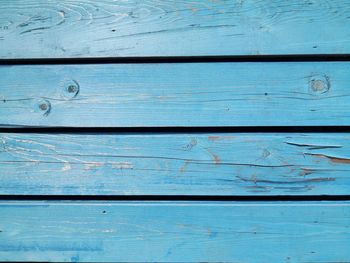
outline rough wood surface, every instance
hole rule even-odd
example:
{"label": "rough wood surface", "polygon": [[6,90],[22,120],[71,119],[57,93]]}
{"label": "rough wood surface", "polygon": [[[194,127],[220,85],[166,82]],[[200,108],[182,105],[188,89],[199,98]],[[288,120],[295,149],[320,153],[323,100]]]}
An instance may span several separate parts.
{"label": "rough wood surface", "polygon": [[261,134],[249,133],[247,134],[162,134],[158,135],[146,134],[136,135],[120,134],[77,135],[61,134],[0,134],[0,159],[1,175],[0,194],[67,195],[278,195],[350,195],[350,134]]}
{"label": "rough wood surface", "polygon": [[216,55],[300,54],[341,54],[350,53],[350,6],[347,0],[289,1],[278,0],[270,1],[238,0],[232,1],[182,1],[160,0],[135,0],[121,1],[105,0],[101,1],[79,0],[49,0],[2,0],[0,8],[0,58],[82,57],[171,56]]}
{"label": "rough wood surface", "polygon": [[350,102],[349,98],[350,62],[328,62],[297,63],[214,63],[156,64],[61,65],[31,66],[0,66],[0,124],[7,126],[60,126],[91,127],[112,126],[116,127],[203,126],[257,126],[350,125]]}
{"label": "rough wood surface", "polygon": [[104,262],[258,262],[320,262],[350,262],[350,204],[346,202],[297,203],[285,202],[281,203],[197,202],[97,202],[0,202],[0,261],[7,261]]}

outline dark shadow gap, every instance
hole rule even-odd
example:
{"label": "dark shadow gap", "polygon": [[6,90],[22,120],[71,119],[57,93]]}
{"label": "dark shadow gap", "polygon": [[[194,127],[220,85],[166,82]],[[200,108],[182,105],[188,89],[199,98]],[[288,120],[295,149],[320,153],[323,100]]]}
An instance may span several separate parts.
{"label": "dark shadow gap", "polygon": [[0,59],[0,65],[47,65],[51,64],[55,65],[62,64],[97,64],[126,63],[130,64],[137,63],[199,63],[222,62],[311,62],[334,61],[350,61],[350,54],[296,54],[294,55],[247,55],[225,56],[176,56],[142,57],[107,57],[63,58],[35,58],[13,59]]}
{"label": "dark shadow gap", "polygon": [[271,202],[280,201],[350,201],[350,195],[296,195],[260,196],[236,196],[190,195],[119,195],[0,195],[0,200],[23,201],[248,201],[246,202],[255,201],[273,201]]}
{"label": "dark shadow gap", "polygon": [[176,134],[225,133],[346,133],[350,132],[350,126],[256,126],[234,127],[230,126],[210,127],[139,127],[40,127],[22,126],[0,125],[0,133],[40,133],[44,134],[49,133],[56,133],[54,134],[63,133],[84,133],[97,134],[120,133],[130,133],[141,134],[139,133],[161,134],[165,133]]}

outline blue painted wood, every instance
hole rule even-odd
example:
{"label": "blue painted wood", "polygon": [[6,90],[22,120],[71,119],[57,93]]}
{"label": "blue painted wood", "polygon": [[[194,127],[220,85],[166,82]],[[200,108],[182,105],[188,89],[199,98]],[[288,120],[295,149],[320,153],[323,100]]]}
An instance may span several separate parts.
{"label": "blue painted wood", "polygon": [[[346,62],[296,63],[217,63],[0,66],[0,127],[46,126],[91,127],[256,126],[279,126],[350,125],[349,76],[350,64]],[[350,195],[350,136],[346,134],[245,133],[226,134],[10,134],[0,133],[0,195],[194,195],[207,196]],[[0,201],[0,261],[142,262],[147,261],[170,262],[350,262],[350,202],[164,202]],[[31,58],[133,57],[164,56],[269,55],[313,54],[350,54],[350,5],[345,1],[201,1],[195,2],[158,0],[142,1],[38,0],[2,0],[0,6],[0,59]]]}
{"label": "blue painted wood", "polygon": [[6,126],[38,126],[111,127],[206,126],[259,126],[350,125],[350,105],[348,85],[350,81],[350,62],[316,62],[314,63],[218,63],[150,64],[67,65],[25,66],[0,66],[0,124]]}
{"label": "blue painted wood", "polygon": [[350,202],[277,202],[273,203],[255,202],[125,202],[43,202],[0,202],[0,261],[110,262],[272,262],[350,262]]}
{"label": "blue painted wood", "polygon": [[120,1],[106,0],[102,1],[80,0],[66,1],[50,0],[2,0],[0,8],[0,58],[82,57],[173,56],[216,55],[302,54],[343,54],[350,53],[350,7],[347,0],[289,1],[278,0],[272,1],[200,1],[140,0]]}
{"label": "blue painted wood", "polygon": [[230,134],[77,134],[2,134],[0,136],[0,194],[57,195],[248,195],[256,196],[275,195],[350,195],[350,134],[297,134],[293,133],[273,134],[240,133]]}

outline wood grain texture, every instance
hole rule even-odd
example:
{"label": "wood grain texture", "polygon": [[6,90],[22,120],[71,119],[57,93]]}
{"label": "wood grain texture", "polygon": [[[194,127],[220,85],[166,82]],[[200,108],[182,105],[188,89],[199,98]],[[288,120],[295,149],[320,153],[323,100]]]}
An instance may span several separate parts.
{"label": "wood grain texture", "polygon": [[289,202],[278,203],[200,202],[101,202],[95,203],[82,202],[0,202],[0,260],[22,261],[87,262],[250,262],[350,262],[350,202],[293,203]]}
{"label": "wood grain texture", "polygon": [[190,63],[168,64],[126,64],[88,65],[0,66],[0,124],[6,126],[26,126],[123,127],[196,126],[259,126],[350,125],[350,102],[349,98],[350,62],[312,62],[298,63]]}
{"label": "wood grain texture", "polygon": [[0,134],[0,164],[1,174],[0,194],[54,195],[256,195],[350,195],[350,134],[259,134],[249,133],[247,134],[151,134],[131,135],[125,134],[72,135],[66,134]]}
{"label": "wood grain texture", "polygon": [[341,54],[350,53],[350,7],[347,0],[321,0],[285,1],[281,0],[265,1],[242,0],[228,1],[209,1],[135,0],[121,1],[105,0],[101,1],[81,0],[49,0],[2,0],[0,8],[0,58],[85,57],[108,57],[161,56],[228,55],[291,54]]}

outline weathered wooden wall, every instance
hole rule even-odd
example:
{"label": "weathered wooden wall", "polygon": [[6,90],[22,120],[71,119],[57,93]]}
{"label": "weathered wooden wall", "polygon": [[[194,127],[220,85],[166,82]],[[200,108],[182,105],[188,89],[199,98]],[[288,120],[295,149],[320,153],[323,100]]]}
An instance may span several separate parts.
{"label": "weathered wooden wall", "polygon": [[350,262],[350,3],[345,0],[258,0],[205,0],[201,1],[145,0],[1,0],[0,5],[0,261],[55,262],[241,262],[331,263]]}

